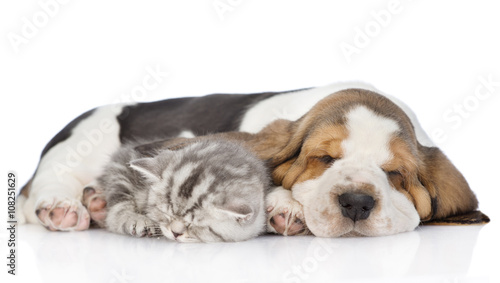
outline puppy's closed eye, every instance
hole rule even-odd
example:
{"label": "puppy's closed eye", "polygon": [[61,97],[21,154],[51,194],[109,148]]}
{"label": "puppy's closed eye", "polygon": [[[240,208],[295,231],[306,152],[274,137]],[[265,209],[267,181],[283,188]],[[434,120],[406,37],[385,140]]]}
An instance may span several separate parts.
{"label": "puppy's closed eye", "polygon": [[396,170],[392,171],[386,172],[390,178],[391,176],[394,177],[402,177],[402,175],[400,171]]}
{"label": "puppy's closed eye", "polygon": [[337,159],[338,161],[338,158],[335,158],[328,155],[324,155],[316,158],[318,159],[318,160],[325,164],[329,165],[333,164]]}
{"label": "puppy's closed eye", "polygon": [[402,174],[399,170],[394,170],[392,171],[386,171],[386,173],[390,182],[391,182],[396,189],[403,190],[405,187],[405,180]]}

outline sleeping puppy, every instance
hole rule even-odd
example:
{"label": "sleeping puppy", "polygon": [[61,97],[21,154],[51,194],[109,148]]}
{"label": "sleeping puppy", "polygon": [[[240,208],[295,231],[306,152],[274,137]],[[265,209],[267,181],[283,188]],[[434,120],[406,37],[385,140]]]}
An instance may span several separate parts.
{"label": "sleeping puppy", "polygon": [[[18,204],[18,209],[22,209],[28,222],[41,224],[51,230],[87,230],[90,222],[89,212],[81,203],[83,188],[98,176],[114,151],[129,140],[187,138],[203,135],[243,130],[249,134],[237,134],[262,159],[268,161],[276,188],[268,197],[268,231],[289,235],[308,233],[304,221],[314,235],[330,237],[348,235],[386,235],[412,230],[422,221],[446,220],[451,216],[466,214],[450,221],[478,223],[488,221],[480,212],[473,214],[477,207],[477,201],[463,177],[441,152],[428,139],[410,110],[396,99],[374,93],[371,86],[336,85],[289,92],[242,95],[211,95],[203,97],[172,99],[149,103],[100,107],[85,113],[73,121],[51,140],[44,150],[35,175],[23,189]],[[225,133],[229,139],[235,134]]]}
{"label": "sleeping puppy", "polygon": [[302,205],[305,221],[311,232],[316,236],[333,237],[357,235],[368,236],[388,235],[413,230],[420,222],[463,223],[469,224],[489,222],[488,218],[477,210],[478,202],[463,176],[439,149],[435,147],[419,126],[417,119],[406,106],[394,99],[390,99],[371,91],[360,89],[348,89],[333,94],[320,101],[305,115],[297,121],[284,123],[279,130],[273,130],[279,135],[288,137],[286,144],[277,143],[283,148],[270,159],[275,183],[292,191],[292,197]]}

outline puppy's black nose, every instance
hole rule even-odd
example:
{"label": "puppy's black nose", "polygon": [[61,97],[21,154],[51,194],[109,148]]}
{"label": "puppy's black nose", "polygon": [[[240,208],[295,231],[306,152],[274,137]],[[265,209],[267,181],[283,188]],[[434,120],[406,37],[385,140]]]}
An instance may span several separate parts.
{"label": "puppy's black nose", "polygon": [[369,217],[370,213],[373,208],[375,204],[375,200],[370,196],[365,194],[353,193],[345,193],[339,196],[339,203],[341,207],[342,215],[351,219],[355,221],[366,219]]}

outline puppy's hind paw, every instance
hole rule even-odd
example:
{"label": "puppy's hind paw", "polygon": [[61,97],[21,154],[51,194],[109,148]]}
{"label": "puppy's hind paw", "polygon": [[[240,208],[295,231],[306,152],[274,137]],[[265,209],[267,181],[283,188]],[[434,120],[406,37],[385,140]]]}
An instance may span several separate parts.
{"label": "puppy's hind paw", "polygon": [[35,211],[39,221],[43,226],[52,231],[75,231],[88,230],[90,223],[90,216],[85,208],[79,200],[63,197],[48,197],[38,200]]}

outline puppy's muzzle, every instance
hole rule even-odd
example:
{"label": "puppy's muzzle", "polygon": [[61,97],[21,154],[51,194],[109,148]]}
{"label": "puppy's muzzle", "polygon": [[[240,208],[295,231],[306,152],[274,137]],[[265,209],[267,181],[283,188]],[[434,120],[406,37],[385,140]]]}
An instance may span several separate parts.
{"label": "puppy's muzzle", "polygon": [[366,194],[360,193],[344,193],[338,198],[342,213],[343,216],[349,218],[355,222],[361,220],[367,219],[375,205],[375,201],[372,196]]}

